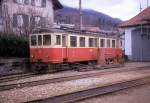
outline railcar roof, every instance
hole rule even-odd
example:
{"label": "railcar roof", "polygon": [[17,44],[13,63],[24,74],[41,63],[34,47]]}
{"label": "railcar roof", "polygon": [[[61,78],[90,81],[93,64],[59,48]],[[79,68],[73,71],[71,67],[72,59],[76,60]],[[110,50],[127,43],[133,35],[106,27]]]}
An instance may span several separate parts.
{"label": "railcar roof", "polygon": [[107,37],[116,38],[117,36],[118,35],[112,32],[94,32],[82,30],[80,31],[81,30],[67,29],[58,29],[54,28],[56,29],[38,29],[33,32],[33,34],[46,33],[56,33],[71,34],[78,35],[82,35],[86,36],[84,35],[89,36],[94,36]]}

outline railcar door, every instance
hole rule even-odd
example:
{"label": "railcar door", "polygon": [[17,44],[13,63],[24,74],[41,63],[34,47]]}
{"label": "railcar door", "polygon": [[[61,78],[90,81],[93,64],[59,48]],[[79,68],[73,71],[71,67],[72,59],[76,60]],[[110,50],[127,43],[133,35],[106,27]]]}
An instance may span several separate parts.
{"label": "railcar door", "polygon": [[67,61],[67,59],[68,55],[67,57],[68,52],[67,41],[67,36],[68,35],[64,34],[62,36],[62,44],[63,50],[62,51],[63,57],[63,61]]}

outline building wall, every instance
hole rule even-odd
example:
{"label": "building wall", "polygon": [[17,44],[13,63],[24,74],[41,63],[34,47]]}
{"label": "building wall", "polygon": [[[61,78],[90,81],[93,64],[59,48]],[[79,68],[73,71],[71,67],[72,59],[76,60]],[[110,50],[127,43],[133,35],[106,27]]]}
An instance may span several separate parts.
{"label": "building wall", "polygon": [[2,11],[2,6],[0,4],[0,32],[4,31],[3,30],[3,24]]}
{"label": "building wall", "polygon": [[141,28],[138,28],[132,31],[132,59],[135,61],[150,61],[150,29],[145,28],[145,29],[143,28],[141,32]]}
{"label": "building wall", "polygon": [[[52,0],[41,0],[42,1],[43,4],[40,5],[40,3],[32,3],[32,1],[38,2],[39,0],[29,0],[29,2],[25,3],[27,0],[3,0],[2,4],[3,14],[4,21],[3,24],[5,28],[5,31],[8,31],[13,32],[11,31],[18,33],[24,32],[26,31],[22,29],[25,29],[29,31],[30,31],[32,24],[36,24],[32,22],[35,21],[35,17],[37,22],[38,19],[38,23],[41,23],[45,25],[43,26],[51,27],[53,23],[54,19],[54,13]],[[23,19],[24,20],[20,19],[21,23],[19,24],[26,23],[25,25],[21,26],[19,25],[18,27],[18,18],[20,18],[22,17]],[[40,25],[34,25],[34,27],[38,27]],[[47,3],[45,5],[43,2],[43,1]],[[15,1],[19,1],[21,3],[19,3]]]}
{"label": "building wall", "polygon": [[150,45],[149,47],[150,43],[150,29],[144,28],[144,26],[141,33],[141,28],[139,27],[135,27],[133,28],[126,28],[125,31],[125,55],[127,55],[129,59],[129,60],[134,61],[150,61]]}
{"label": "building wall", "polygon": [[132,59],[132,34],[131,33],[134,28],[126,28],[125,31],[125,55],[127,55],[129,59]]}

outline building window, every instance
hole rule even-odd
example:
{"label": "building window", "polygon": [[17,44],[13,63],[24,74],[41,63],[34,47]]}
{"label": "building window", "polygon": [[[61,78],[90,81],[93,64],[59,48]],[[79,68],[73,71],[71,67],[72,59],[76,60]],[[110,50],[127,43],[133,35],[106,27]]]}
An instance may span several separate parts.
{"label": "building window", "polygon": [[80,47],[85,47],[85,37],[80,37]]}
{"label": "building window", "polygon": [[17,0],[17,3],[22,4],[24,4],[24,0]]}
{"label": "building window", "polygon": [[105,39],[100,39],[100,47],[104,48],[105,46]]}
{"label": "building window", "polygon": [[46,18],[45,17],[41,17],[37,16],[36,17],[32,16],[30,19],[31,27],[33,28],[38,27],[42,27],[42,28],[46,27]]}
{"label": "building window", "polygon": [[110,48],[110,41],[111,40],[107,39],[107,48]]}
{"label": "building window", "polygon": [[41,7],[42,3],[42,0],[36,0],[35,5],[36,6]]}
{"label": "building window", "polygon": [[89,38],[89,47],[94,47],[94,38]]}
{"label": "building window", "polygon": [[43,45],[47,45],[45,46],[50,45],[51,45],[51,35],[43,35]]}
{"label": "building window", "polygon": [[24,4],[28,5],[29,4],[29,0],[14,0],[14,2],[20,4]]}
{"label": "building window", "polygon": [[70,46],[73,47],[77,47],[77,37],[75,36],[70,36]]}
{"label": "building window", "polygon": [[36,27],[41,26],[41,17],[35,17],[35,25]]}
{"label": "building window", "polygon": [[112,40],[112,47],[115,48],[116,46],[116,41],[114,40]]}
{"label": "building window", "polygon": [[31,5],[34,6],[35,6],[35,0],[31,0]]}
{"label": "building window", "polygon": [[23,15],[19,14],[14,14],[13,17],[13,26],[16,27],[28,27],[29,23],[29,16],[27,15],[21,14]]}
{"label": "building window", "polygon": [[31,0],[31,5],[33,6],[42,7],[46,7],[46,0]]}
{"label": "building window", "polygon": [[61,45],[61,36],[60,35],[56,35],[56,45]]}
{"label": "building window", "polygon": [[23,27],[24,22],[23,21],[23,16],[21,15],[17,15],[17,26],[19,27]]}
{"label": "building window", "polygon": [[0,3],[0,17],[2,17],[2,7]]}

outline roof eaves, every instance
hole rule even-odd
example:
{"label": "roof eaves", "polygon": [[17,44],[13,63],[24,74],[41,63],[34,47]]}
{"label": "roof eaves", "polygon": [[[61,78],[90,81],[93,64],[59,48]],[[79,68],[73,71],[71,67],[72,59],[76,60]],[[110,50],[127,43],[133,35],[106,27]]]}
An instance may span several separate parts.
{"label": "roof eaves", "polygon": [[53,5],[54,10],[62,9],[63,7],[61,3],[60,4],[59,0],[52,0],[54,7]]}

